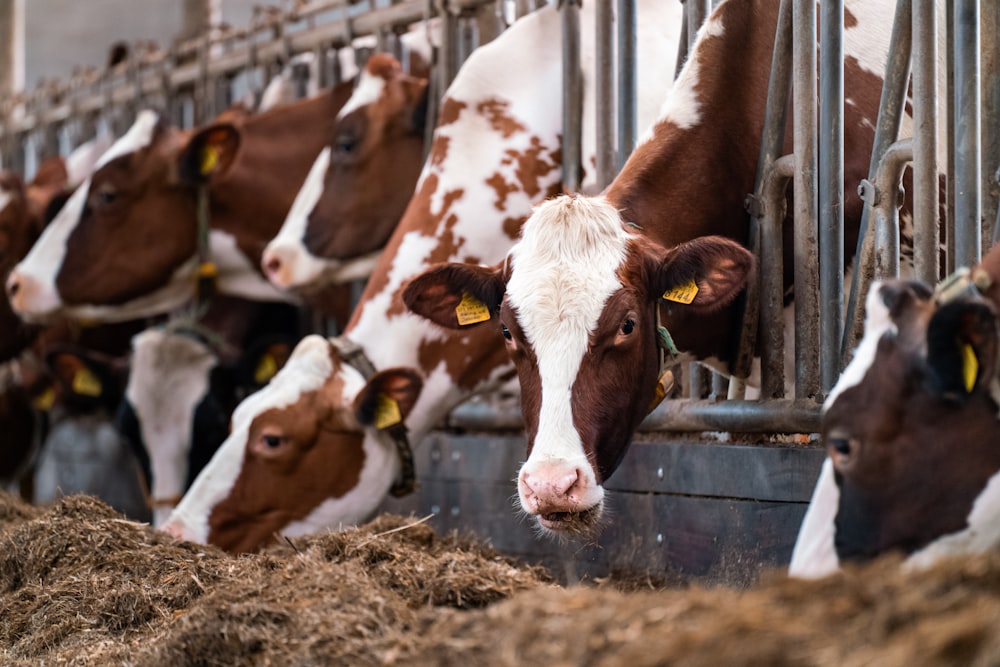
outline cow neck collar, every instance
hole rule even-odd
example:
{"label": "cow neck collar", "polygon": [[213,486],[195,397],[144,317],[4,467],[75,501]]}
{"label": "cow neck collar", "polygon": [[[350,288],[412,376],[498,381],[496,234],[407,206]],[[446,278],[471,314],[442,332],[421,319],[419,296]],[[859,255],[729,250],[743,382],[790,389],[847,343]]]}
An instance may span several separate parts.
{"label": "cow neck collar", "polygon": [[658,350],[659,366],[658,377],[653,400],[647,410],[647,414],[652,412],[664,399],[673,386],[674,380],[671,368],[676,364],[680,354],[668,330],[663,324],[659,305],[656,305],[656,341]]}
{"label": "cow neck collar", "polygon": [[[394,497],[402,497],[415,491],[416,487],[414,459],[405,424],[400,423],[382,430],[389,434],[394,444],[401,463],[401,475],[392,485],[390,492]],[[343,336],[328,339],[343,361],[359,372],[366,381],[370,380],[376,373],[376,369],[365,353],[363,347]]]}

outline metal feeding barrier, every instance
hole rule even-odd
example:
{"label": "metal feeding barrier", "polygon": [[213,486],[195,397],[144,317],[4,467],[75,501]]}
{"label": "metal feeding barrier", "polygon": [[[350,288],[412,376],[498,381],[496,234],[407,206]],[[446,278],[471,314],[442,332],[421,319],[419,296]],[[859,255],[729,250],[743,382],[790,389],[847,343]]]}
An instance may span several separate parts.
{"label": "metal feeding barrier", "polygon": [[[843,213],[844,0],[824,0],[818,11],[814,0],[781,0],[755,192],[748,193],[748,247],[759,257],[759,278],[745,294],[739,348],[731,379],[692,364],[683,368],[685,397],[666,402],[644,421],[643,430],[813,433],[818,427],[821,400],[834,384],[861,332],[863,297],[872,278],[899,275],[899,192],[903,171],[912,165],[915,276],[933,282],[955,267],[975,262],[996,233],[1000,144],[999,3],[963,0],[947,3],[947,19],[939,21],[934,0],[898,0],[868,179],[858,184],[865,206],[857,249],[845,249]],[[499,33],[512,20],[544,3],[527,0],[414,0],[354,2],[347,0],[316,0],[293,8],[261,11],[249,27],[217,29],[164,50],[142,50],[117,67],[89,73],[4,101],[0,154],[4,166],[23,170],[28,152],[52,153],[93,136],[100,122],[121,133],[144,105],[162,108],[182,128],[207,121],[234,101],[241,86],[258,100],[265,81],[298,54],[314,53],[319,88],[340,81],[338,52],[365,35],[405,60],[399,36],[414,27],[436,22],[441,30],[434,57],[432,83],[435,103],[470,52]],[[636,0],[607,0],[596,3],[595,90],[584,90],[580,60],[580,6],[593,0],[559,0],[563,21],[564,99],[564,186],[578,191],[582,172],[582,98],[593,93],[597,103],[597,175],[601,188],[620,170],[636,142]],[[795,340],[785,340],[782,233],[789,181],[794,192]],[[473,405],[457,408],[450,423],[466,427],[518,427],[519,415]],[[712,5],[711,0],[686,0],[678,70]],[[760,399],[746,400],[746,379],[756,354],[761,358]],[[909,85],[912,95],[914,137],[898,137]],[[946,44],[948,90],[937,90],[938,42]],[[947,108],[947,155],[937,155],[938,110]],[[793,114],[794,153],[782,156],[787,110]],[[949,175],[944,221],[939,214],[939,170]],[[785,378],[785,347],[794,348],[795,378]],[[852,259],[849,288],[844,286],[845,255]],[[795,396],[785,396],[785,386],[793,379]]]}

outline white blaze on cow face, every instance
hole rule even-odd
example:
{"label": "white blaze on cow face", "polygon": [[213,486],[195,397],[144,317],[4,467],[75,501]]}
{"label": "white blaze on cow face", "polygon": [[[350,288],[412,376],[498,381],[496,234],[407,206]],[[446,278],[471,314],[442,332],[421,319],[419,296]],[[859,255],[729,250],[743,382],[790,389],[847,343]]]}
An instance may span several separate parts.
{"label": "white blaze on cow face", "polygon": [[[819,578],[835,572],[840,566],[834,543],[835,526],[834,522],[840,500],[840,493],[835,480],[832,462],[828,457],[824,462],[794,547],[789,569],[789,575],[804,578]],[[888,333],[895,333],[897,328],[882,297],[880,281],[874,281],[866,298],[864,334],[850,362],[842,373],[824,403],[824,411],[828,410],[840,394],[862,381],[875,360],[879,341]]]}
{"label": "white blaze on cow face", "polygon": [[323,271],[326,265],[325,261],[312,255],[305,247],[304,240],[308,217],[323,193],[325,176],[330,163],[331,149],[328,145],[321,151],[296,197],[279,233],[267,246],[262,256],[262,268],[270,280],[278,287],[284,289],[311,281]]}
{"label": "white blaze on cow face", "polygon": [[363,69],[352,96],[338,113],[337,118],[341,119],[356,110],[378,101],[386,86],[386,81],[380,76],[372,74],[367,69]]}
{"label": "white blaze on cow face", "polygon": [[[29,253],[14,269],[7,281],[7,292],[14,310],[25,319],[46,319],[56,314],[64,306],[55,283],[66,254],[68,239],[78,224],[89,196],[91,178],[87,179],[74,193],[44,231]],[[113,160],[141,149],[151,143],[158,120],[157,113],[145,110],[139,113],[135,122],[128,132],[112,145],[96,164],[98,170]]]}
{"label": "white blaze on cow face", "polygon": [[626,256],[628,238],[616,209],[602,199],[560,197],[540,205],[524,227],[521,241],[511,250],[512,275],[507,285],[507,299],[536,358],[541,386],[541,402],[537,430],[529,457],[518,475],[518,491],[523,509],[540,515],[544,527],[546,512],[586,511],[600,503],[604,496],[573,420],[572,391],[577,373],[607,298],[623,287],[616,275]]}
{"label": "white blaze on cow face", "polygon": [[125,394],[136,415],[144,446],[149,456],[152,479],[151,492],[154,503],[153,525],[158,526],[165,522],[172,508],[155,503],[182,496],[189,471],[189,456],[192,445],[193,423],[196,406],[204,399],[209,390],[211,370],[218,360],[208,347],[189,336],[157,328],[144,331],[132,338],[133,353],[128,383]]}

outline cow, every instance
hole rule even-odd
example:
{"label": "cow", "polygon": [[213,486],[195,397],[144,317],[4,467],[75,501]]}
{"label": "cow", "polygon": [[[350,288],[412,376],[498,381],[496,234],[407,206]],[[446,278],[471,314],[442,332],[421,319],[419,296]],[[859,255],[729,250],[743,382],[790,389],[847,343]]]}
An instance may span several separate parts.
{"label": "cow", "polygon": [[148,486],[153,525],[161,524],[228,434],[231,414],[239,400],[266,384],[281,369],[301,334],[297,308],[289,304],[258,302],[216,295],[202,318],[178,317],[134,335],[128,380],[116,417],[118,429],[128,438],[142,465]]}
{"label": "cow", "polygon": [[[473,51],[446,92],[430,149],[412,199],[375,268],[343,335],[333,341],[308,336],[298,345],[289,362],[267,387],[245,400],[234,414],[232,433],[163,527],[169,534],[238,551],[255,550],[279,533],[286,535],[355,523],[370,514],[392,489],[401,494],[408,486],[406,443],[418,443],[450,409],[477,392],[491,391],[512,377],[510,364],[499,338],[482,330],[449,333],[407,312],[401,297],[404,282],[432,264],[446,260],[497,261],[514,241],[532,206],[561,191],[561,72],[560,15],[551,4],[521,18],[495,40]],[[671,84],[681,22],[680,5],[649,0],[638,4],[639,122],[651,123]],[[580,17],[585,83],[593,82],[594,3],[585,3]],[[594,98],[585,97],[585,187],[594,187]]]}
{"label": "cow", "polygon": [[315,290],[321,280],[343,282],[367,276],[408,204],[422,166],[428,97],[427,80],[405,74],[398,60],[387,54],[374,54],[361,74],[354,94],[340,111],[330,141],[317,158],[278,235],[269,243],[263,255],[262,268],[270,280],[281,289],[305,286]]}
{"label": "cow", "polygon": [[192,299],[194,276],[217,277],[217,292],[256,300],[289,301],[291,297],[273,287],[258,270],[261,252],[280,227],[298,188],[327,139],[337,112],[352,94],[352,83],[346,82],[315,97],[250,116],[241,121],[213,123],[196,130],[179,131],[151,110],[140,111],[133,126],[103,155],[94,174],[73,195],[7,280],[6,289],[14,310],[27,319],[40,320],[60,314],[100,321],[121,321],[169,312]]}
{"label": "cow", "polygon": [[902,551],[911,565],[926,566],[945,555],[1000,547],[997,512],[1000,489],[1000,381],[997,363],[1000,297],[1000,249],[997,245],[972,272],[963,272],[934,291],[922,282],[895,280],[873,283],[867,296],[865,330],[852,359],[824,402],[821,436],[828,453],[797,539],[789,569],[792,577],[821,577],[836,571],[842,562],[867,560],[891,550]]}
{"label": "cow", "polygon": [[[728,373],[738,315],[732,301],[748,279],[753,259],[739,246],[750,239],[743,198],[753,191],[779,3],[733,0],[721,4],[706,21],[661,116],[606,191],[592,198],[566,196],[538,207],[525,226],[521,242],[500,262],[490,267],[444,263],[412,281],[404,296],[409,308],[442,326],[461,329],[479,325],[503,336],[519,376],[529,455],[517,477],[520,506],[545,530],[563,534],[590,533],[598,523],[604,498],[603,484],[622,459],[634,433],[655,398],[664,357],[701,359]],[[867,173],[895,3],[855,1],[845,6],[845,89],[851,92],[845,112],[844,210],[848,248],[856,242],[862,202],[854,187]]]}

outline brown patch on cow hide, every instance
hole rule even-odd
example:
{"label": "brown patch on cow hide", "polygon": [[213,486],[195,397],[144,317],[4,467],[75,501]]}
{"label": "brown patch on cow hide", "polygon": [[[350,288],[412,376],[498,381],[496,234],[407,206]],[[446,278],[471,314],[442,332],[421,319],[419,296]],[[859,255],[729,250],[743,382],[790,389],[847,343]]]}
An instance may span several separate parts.
{"label": "brown patch on cow hide", "polygon": [[464,109],[468,107],[467,103],[456,100],[450,97],[445,97],[438,115],[438,128],[447,126],[456,122]]}
{"label": "brown patch on cow hide", "polygon": [[447,336],[439,340],[421,340],[417,355],[419,367],[427,374],[443,362],[447,373],[451,376],[457,386],[467,391],[473,390],[488,379],[495,369],[510,363],[496,326],[487,325],[459,332],[448,332]]}
{"label": "brown patch on cow hide", "polygon": [[501,133],[504,138],[508,138],[519,132],[525,132],[527,127],[508,113],[511,104],[507,100],[491,99],[479,103],[476,107],[476,111],[485,117],[493,129]]}

